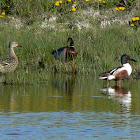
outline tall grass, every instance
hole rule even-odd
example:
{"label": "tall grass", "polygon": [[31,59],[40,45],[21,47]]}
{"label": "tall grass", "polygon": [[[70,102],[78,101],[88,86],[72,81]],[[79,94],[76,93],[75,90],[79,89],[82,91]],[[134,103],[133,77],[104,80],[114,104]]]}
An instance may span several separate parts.
{"label": "tall grass", "polygon": [[[7,73],[6,78],[8,83],[18,83],[31,84],[35,83],[44,82],[48,80],[49,73],[55,72],[70,73],[74,73],[86,75],[99,74],[99,73],[120,65],[120,58],[122,54],[128,54],[132,57],[139,62],[135,64],[131,62],[134,72],[138,72],[140,68],[139,59],[140,61],[140,30],[135,31],[127,24],[119,25],[121,24],[116,24],[102,28],[100,26],[100,21],[97,19],[93,19],[88,16],[89,15],[81,17],[80,12],[74,13],[70,12],[64,15],[59,16],[57,20],[49,24],[54,24],[55,28],[51,29],[47,27],[45,28],[40,28],[40,23],[44,22],[42,18],[39,23],[35,18],[39,18],[35,15],[42,15],[48,11],[51,17],[56,12],[53,6],[55,1],[42,0],[40,1],[27,1],[23,2],[22,0],[14,0],[9,3],[11,6],[11,14],[14,13],[20,17],[32,19],[37,22],[29,26],[25,25],[19,29],[15,28],[12,24],[8,26],[3,23],[0,27],[0,56],[4,56],[9,53],[8,46],[9,42],[13,40],[18,42],[24,48],[20,49],[15,48],[15,52],[19,58],[19,65],[16,71],[9,77]],[[78,56],[75,60],[75,69],[73,70],[70,62],[66,63],[62,63],[50,56],[51,52],[55,49],[67,45],[67,37],[72,37],[75,43],[75,47],[78,52]],[[91,27],[86,29],[78,29],[75,25],[78,19],[80,21],[87,20],[91,25]],[[9,14],[6,19],[2,19],[3,21],[8,19]],[[80,10],[82,11],[82,7]]]}
{"label": "tall grass", "polygon": [[[15,48],[15,51],[19,58],[19,65],[17,71],[24,73],[32,73],[32,71],[39,71],[52,72],[52,71],[69,73],[73,72],[71,65],[68,63],[63,64],[57,60],[50,56],[52,50],[62,46],[66,46],[67,37],[71,36],[75,42],[75,47],[78,52],[78,56],[75,61],[76,65],[75,72],[84,74],[97,73],[120,65],[120,58],[122,54],[128,54],[135,59],[139,61],[140,55],[139,56],[140,48],[140,43],[138,38],[140,37],[139,31],[135,32],[128,26],[121,26],[116,25],[102,29],[97,29],[97,31],[87,30],[74,33],[70,30],[66,32],[59,31],[54,33],[49,30],[41,30],[40,33],[36,33],[28,29],[24,30],[12,28],[4,28],[0,35],[2,37],[0,40],[1,44],[1,48],[0,55],[4,55],[9,53],[8,47],[9,41],[16,40],[23,48],[21,49]],[[139,63],[131,65],[134,65],[134,71],[138,70],[140,67]],[[45,69],[41,68],[40,62],[45,65]]]}

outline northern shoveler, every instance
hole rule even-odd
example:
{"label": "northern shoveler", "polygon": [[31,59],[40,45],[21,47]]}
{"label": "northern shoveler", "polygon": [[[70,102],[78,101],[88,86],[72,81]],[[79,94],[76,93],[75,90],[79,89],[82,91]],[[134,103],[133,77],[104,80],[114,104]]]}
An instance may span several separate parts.
{"label": "northern shoveler", "polygon": [[126,61],[130,60],[135,62],[137,61],[133,59],[129,56],[125,54],[123,56],[122,54],[121,61],[122,66],[115,68],[100,75],[99,79],[108,80],[114,80],[116,81],[116,85],[117,85],[117,81],[119,81],[119,86],[121,86],[121,80],[122,80],[129,77],[132,72],[132,68],[131,65]]}
{"label": "northern shoveler", "polygon": [[56,57],[54,58],[63,62],[66,61],[64,62],[71,61],[72,62],[72,66],[74,69],[75,63],[74,65],[73,59],[76,58],[77,54],[78,54],[74,47],[74,42],[72,38],[68,38],[68,43],[67,47],[61,47],[57,49],[52,52],[51,56],[52,56]]}
{"label": "northern shoveler", "polygon": [[16,47],[20,47],[22,46],[18,45],[18,43],[13,41],[11,43],[10,41],[9,47],[10,53],[10,57],[6,58],[0,59],[0,72],[4,73],[7,72],[11,72],[15,70],[17,68],[18,64],[18,59],[14,51],[15,46]]}

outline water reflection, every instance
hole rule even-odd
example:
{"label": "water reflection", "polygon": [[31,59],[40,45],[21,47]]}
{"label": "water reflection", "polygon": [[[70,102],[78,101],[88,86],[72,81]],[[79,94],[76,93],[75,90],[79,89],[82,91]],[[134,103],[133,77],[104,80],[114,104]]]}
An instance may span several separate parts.
{"label": "water reflection", "polygon": [[[90,76],[88,77],[55,74],[49,76],[47,81],[45,84],[29,85],[0,85],[0,131],[1,139],[41,139],[39,138],[48,139],[102,139],[106,136],[106,139],[112,139],[112,137],[118,139],[139,139],[140,135],[140,129],[139,125],[140,117],[140,93],[139,95],[140,90],[139,81],[129,81],[123,84],[125,87],[129,87],[130,91],[125,88],[117,87],[112,87],[104,88],[101,90],[104,96],[99,92],[100,88],[100,85],[97,80]],[[133,94],[132,102],[131,100],[131,91]]]}
{"label": "water reflection", "polygon": [[[129,84],[129,89],[131,89],[131,93],[128,89],[117,87],[111,87],[102,89],[102,92],[107,95],[106,97],[113,100],[108,100],[102,96],[100,92],[99,94],[100,87],[98,82],[91,77],[84,77],[72,75],[57,74],[53,74],[49,76],[48,80],[45,84],[35,85],[5,85],[1,84],[0,87],[0,110],[3,110],[5,112],[30,112],[28,111],[35,112],[58,111],[83,111],[108,112],[110,111],[114,113],[120,113],[120,110],[124,111],[122,112],[129,111],[130,113],[130,108],[132,113],[138,112],[140,109],[140,101],[139,103],[140,95],[138,94],[139,88],[139,83],[137,82],[132,86],[134,84],[129,83],[128,82],[126,86]],[[133,93],[133,99],[132,101],[131,95],[132,91]],[[111,105],[112,101],[115,104]],[[117,102],[120,105],[116,105]]]}
{"label": "water reflection", "polygon": [[50,79],[48,80],[48,84],[40,85],[28,85],[24,86],[14,85],[5,85],[1,84],[0,91],[0,110],[4,110],[6,112],[10,111],[11,112],[17,112],[21,111],[27,112],[29,111],[36,112],[53,111],[68,110],[72,108],[72,105],[75,100],[73,98],[73,93],[75,89],[76,84],[74,75],[66,75],[54,74],[56,75],[51,75]]}
{"label": "water reflection", "polygon": [[66,75],[62,74],[64,75],[56,74],[55,73],[53,80],[54,78],[53,83],[54,87],[60,91],[65,92],[63,93],[67,93],[71,95],[72,94],[75,87],[75,75],[71,74],[73,75]]}
{"label": "water reflection", "polygon": [[109,87],[103,88],[101,90],[102,93],[109,96],[109,99],[112,99],[118,101],[122,107],[122,111],[130,111],[131,103],[131,92],[128,90],[122,87],[114,86],[113,87]]}

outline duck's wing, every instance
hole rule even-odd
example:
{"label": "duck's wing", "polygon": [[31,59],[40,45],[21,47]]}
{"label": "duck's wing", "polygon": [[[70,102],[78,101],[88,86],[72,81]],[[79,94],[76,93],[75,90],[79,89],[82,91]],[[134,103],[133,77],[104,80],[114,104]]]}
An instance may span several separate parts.
{"label": "duck's wing", "polygon": [[11,63],[11,61],[12,63],[14,59],[10,58],[3,58],[5,59],[0,59],[0,65],[6,67],[4,66],[9,66]]}
{"label": "duck's wing", "polygon": [[60,55],[66,47],[61,47],[55,50],[51,53],[51,56]]}
{"label": "duck's wing", "polygon": [[99,79],[102,79],[107,80],[109,76],[113,75],[111,76],[113,76],[120,72],[122,70],[123,66],[122,66],[115,68],[103,73],[99,75]]}
{"label": "duck's wing", "polygon": [[65,61],[66,59],[66,57],[67,47],[62,47],[60,48],[59,48],[53,51],[51,55],[52,56],[56,57],[54,58],[61,61]]}

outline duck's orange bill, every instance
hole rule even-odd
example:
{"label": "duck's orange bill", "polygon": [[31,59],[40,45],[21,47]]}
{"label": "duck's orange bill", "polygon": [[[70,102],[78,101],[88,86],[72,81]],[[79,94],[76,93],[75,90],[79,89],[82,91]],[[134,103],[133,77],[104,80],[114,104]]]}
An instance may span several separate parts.
{"label": "duck's orange bill", "polygon": [[18,47],[22,48],[23,47],[19,45],[16,47]]}

